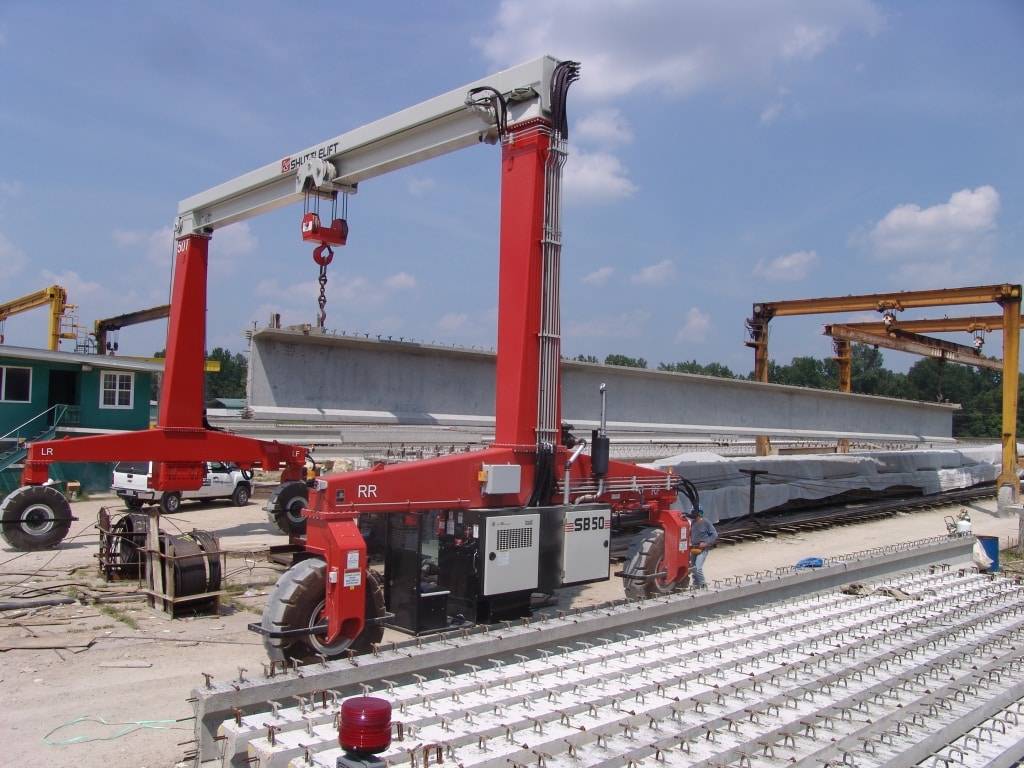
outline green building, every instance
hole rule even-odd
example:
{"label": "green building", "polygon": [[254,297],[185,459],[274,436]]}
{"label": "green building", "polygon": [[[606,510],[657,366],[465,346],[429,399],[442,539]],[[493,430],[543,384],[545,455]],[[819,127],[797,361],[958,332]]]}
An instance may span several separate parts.
{"label": "green building", "polygon": [[[147,429],[151,425],[150,400],[153,380],[163,372],[162,363],[124,358],[6,346],[0,346],[0,491],[4,495],[18,486],[27,444],[39,440]],[[85,491],[108,490],[112,465],[108,462],[53,464],[50,471],[51,480],[77,481]]]}

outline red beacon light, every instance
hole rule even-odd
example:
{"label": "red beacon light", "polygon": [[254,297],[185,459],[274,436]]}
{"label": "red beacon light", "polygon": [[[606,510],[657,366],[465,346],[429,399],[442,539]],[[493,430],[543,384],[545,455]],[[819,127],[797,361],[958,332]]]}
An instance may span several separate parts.
{"label": "red beacon light", "polygon": [[337,768],[385,768],[385,761],[373,756],[388,749],[391,743],[391,722],[392,708],[390,702],[376,697],[361,696],[350,698],[343,702],[341,710],[341,721],[339,731],[339,743],[346,754],[337,759]]}

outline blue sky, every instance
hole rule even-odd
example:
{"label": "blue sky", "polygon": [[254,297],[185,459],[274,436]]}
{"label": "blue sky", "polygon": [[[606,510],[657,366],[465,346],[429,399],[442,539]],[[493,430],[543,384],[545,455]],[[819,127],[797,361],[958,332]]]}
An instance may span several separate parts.
{"label": "blue sky", "polygon": [[[179,200],[381,117],[545,53],[582,62],[582,76],[569,95],[570,143],[563,202],[563,356],[623,354],[658,362],[720,362],[743,374],[754,366],[743,328],[753,302],[1024,281],[1024,138],[1024,4],[1012,0],[976,2],[550,0],[285,3],[181,0],[161,3],[2,0],[0,9],[0,302],[56,284],[66,287],[82,323],[168,302],[174,220]],[[496,337],[499,150],[482,145],[366,182],[349,202],[350,240],[328,269],[328,329],[491,349]],[[280,312],[284,325],[316,321],[317,268],[299,234],[301,207],[292,207],[217,231],[211,244],[208,346],[245,351],[244,332]],[[878,317],[837,315],[774,321],[769,354],[777,360],[832,354],[821,324]],[[46,312],[37,310],[6,321],[6,343],[40,347],[46,344]],[[120,353],[146,356],[165,346],[165,322],[121,330]],[[996,312],[989,306],[922,312],[907,318]],[[914,359],[886,351],[888,367],[905,370]],[[1002,339],[994,338],[984,350],[998,356]]]}

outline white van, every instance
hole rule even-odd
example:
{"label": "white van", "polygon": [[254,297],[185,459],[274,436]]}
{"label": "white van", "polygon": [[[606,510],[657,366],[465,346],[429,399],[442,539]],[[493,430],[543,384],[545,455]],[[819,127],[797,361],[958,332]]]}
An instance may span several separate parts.
{"label": "white van", "polygon": [[202,486],[199,490],[179,492],[175,491],[159,492],[150,487],[149,483],[152,472],[152,462],[137,462],[123,461],[117,463],[113,469],[111,488],[130,509],[139,509],[145,504],[159,503],[162,511],[169,514],[177,511],[182,500],[230,499],[236,506],[243,506],[248,503],[252,492],[251,473],[241,470],[233,464],[218,462],[207,462]]}

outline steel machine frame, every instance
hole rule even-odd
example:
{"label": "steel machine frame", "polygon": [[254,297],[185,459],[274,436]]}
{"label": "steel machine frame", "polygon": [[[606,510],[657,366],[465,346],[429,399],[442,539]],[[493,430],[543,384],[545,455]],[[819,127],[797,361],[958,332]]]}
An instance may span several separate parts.
{"label": "steel machine frame", "polygon": [[[49,464],[58,461],[146,459],[161,463],[152,485],[163,490],[187,490],[201,483],[203,462],[213,457],[248,467],[283,468],[282,483],[301,483],[308,453],[303,447],[253,440],[202,427],[207,270],[210,239],[218,228],[297,202],[307,204],[300,231],[322,272],[348,236],[348,221],[334,216],[329,226],[320,220],[317,204],[355,193],[361,181],[466,147],[500,144],[501,197],[495,442],[485,450],[309,479],[305,552],[283,577],[259,626],[271,658],[306,660],[340,655],[374,641],[387,618],[358,519],[370,513],[438,516],[454,563],[462,563],[480,599],[471,605],[487,620],[518,610],[524,591],[609,577],[607,530],[613,512],[645,515],[650,525],[622,574],[628,594],[668,592],[686,583],[689,566],[688,525],[680,492],[696,505],[696,490],[673,474],[610,460],[605,429],[595,430],[589,443],[571,437],[561,422],[559,277],[561,251],[560,196],[567,135],[565,93],[578,76],[578,65],[545,56],[491,76],[283,158],[181,202],[175,227],[176,248],[165,374],[157,428],[144,432],[33,444],[23,474],[23,486],[3,502],[5,522],[14,496],[45,483]],[[514,569],[533,568],[515,549],[544,546],[535,577],[508,579]],[[604,557],[604,571],[579,566],[592,557]]]}

